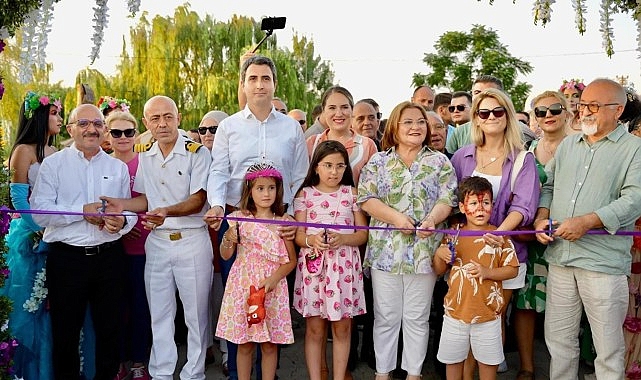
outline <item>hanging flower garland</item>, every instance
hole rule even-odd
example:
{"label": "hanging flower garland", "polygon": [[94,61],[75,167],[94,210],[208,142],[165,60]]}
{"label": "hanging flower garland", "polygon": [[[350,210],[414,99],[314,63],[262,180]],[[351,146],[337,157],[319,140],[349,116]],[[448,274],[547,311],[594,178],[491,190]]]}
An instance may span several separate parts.
{"label": "hanging flower garland", "polygon": [[[641,0],[601,0],[599,14],[600,23],[599,30],[602,37],[602,46],[609,58],[614,54],[614,49],[613,45],[614,35],[612,23],[612,15],[619,13],[629,13],[637,24],[637,50],[641,59]],[[556,0],[533,0],[533,9],[534,23],[536,26],[540,22],[542,26],[546,26],[551,20],[552,7]],[[575,12],[575,22],[578,32],[582,35],[586,30],[587,0],[571,0],[572,6]],[[494,0],[488,0],[490,5],[494,4]]]}
{"label": "hanging flower garland", "polygon": [[104,37],[104,30],[108,23],[108,13],[107,0],[96,0],[96,7],[93,8],[94,12],[94,16],[93,20],[95,24],[93,28],[94,32],[92,39],[94,45],[91,52],[89,57],[92,65],[99,56],[100,51]]}

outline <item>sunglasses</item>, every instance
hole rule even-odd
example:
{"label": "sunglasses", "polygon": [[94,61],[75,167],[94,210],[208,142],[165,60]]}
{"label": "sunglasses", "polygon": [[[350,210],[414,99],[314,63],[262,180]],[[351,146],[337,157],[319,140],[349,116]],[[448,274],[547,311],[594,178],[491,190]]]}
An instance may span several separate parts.
{"label": "sunglasses", "polygon": [[136,130],[133,128],[129,129],[121,130],[115,129],[111,129],[109,132],[113,138],[120,138],[124,134],[125,137],[130,138],[135,136]]}
{"label": "sunglasses", "polygon": [[493,114],[495,118],[500,118],[504,116],[506,111],[504,107],[497,107],[491,110],[485,109],[479,109],[477,113],[479,117],[479,118],[484,119],[484,120],[489,118],[490,114]]}
{"label": "sunglasses", "polygon": [[306,122],[306,120],[298,120],[298,121],[301,126],[305,124]]}
{"label": "sunglasses", "polygon": [[199,127],[198,129],[198,133],[201,135],[205,135],[208,130],[211,134],[216,134],[216,133],[218,126],[210,126],[208,127]]}
{"label": "sunglasses", "polygon": [[545,118],[549,109],[550,114],[554,116],[560,115],[565,108],[564,106],[559,103],[554,103],[548,107],[542,106],[535,107],[534,112],[535,116],[538,118]]}
{"label": "sunglasses", "polygon": [[462,112],[469,106],[462,104],[461,104],[454,106],[455,105],[450,105],[448,108],[449,112],[455,112],[455,110],[460,111],[458,112]]}

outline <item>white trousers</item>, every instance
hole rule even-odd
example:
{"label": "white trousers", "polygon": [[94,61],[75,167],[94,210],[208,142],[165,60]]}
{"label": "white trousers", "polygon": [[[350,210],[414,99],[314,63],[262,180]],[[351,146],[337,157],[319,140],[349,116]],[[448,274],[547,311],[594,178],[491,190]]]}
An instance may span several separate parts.
{"label": "white trousers", "polygon": [[629,298],[627,279],[625,275],[611,275],[573,267],[550,265],[546,286],[545,339],[551,357],[549,378],[557,380],[577,379],[580,353],[578,338],[582,311],[584,307],[590,325],[597,356],[595,360],[595,375],[600,380],[624,380],[624,358],[625,352],[623,332],[623,325],[627,311]]}
{"label": "white trousers", "polygon": [[201,233],[192,233],[179,240],[172,241],[153,232],[148,236],[145,246],[146,254],[145,283],[151,318],[152,333],[153,337],[151,354],[148,368],[151,376],[156,380],[172,380],[177,363],[177,348],[174,340],[176,305],[176,289],[183,304],[185,321],[188,330],[187,343],[187,361],[180,373],[180,380],[205,380],[205,360],[208,338],[212,333],[209,328],[209,295],[213,278],[212,247],[208,232],[203,228]]}
{"label": "white trousers", "polygon": [[396,369],[396,364],[399,335],[402,326],[403,338],[403,344],[401,368],[407,371],[409,375],[420,375],[427,350],[429,338],[429,316],[432,296],[435,284],[437,278],[435,274],[395,274],[371,269],[374,305],[374,325],[373,330],[377,373],[388,373]]}

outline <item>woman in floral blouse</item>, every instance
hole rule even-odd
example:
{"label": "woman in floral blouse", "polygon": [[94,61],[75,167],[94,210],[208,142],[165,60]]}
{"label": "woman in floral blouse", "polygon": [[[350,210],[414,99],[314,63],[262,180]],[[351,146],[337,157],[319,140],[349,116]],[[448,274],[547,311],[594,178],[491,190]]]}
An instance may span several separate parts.
{"label": "woman in floral blouse", "polygon": [[402,102],[393,109],[381,142],[383,151],[374,155],[361,172],[358,195],[358,202],[371,218],[369,236],[364,266],[371,273],[374,296],[374,346],[376,358],[376,380],[390,379],[390,373],[396,366],[398,340],[402,324],[403,330],[403,350],[401,367],[408,372],[408,380],[419,380],[428,344],[429,330],[428,322],[432,293],[437,276],[432,269],[431,263],[434,252],[442,238],[441,234],[431,231],[448,217],[456,203],[455,190],[457,186],[456,175],[450,162],[445,155],[429,148],[430,136],[426,112],[420,105],[409,102]]}

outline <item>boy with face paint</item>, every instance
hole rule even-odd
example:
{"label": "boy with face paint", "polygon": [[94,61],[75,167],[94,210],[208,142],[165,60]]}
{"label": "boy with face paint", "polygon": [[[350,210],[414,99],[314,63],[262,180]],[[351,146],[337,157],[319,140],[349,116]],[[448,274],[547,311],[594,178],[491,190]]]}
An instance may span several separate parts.
{"label": "boy with face paint", "polygon": [[433,262],[433,270],[440,275],[449,270],[448,281],[449,289],[444,301],[445,314],[441,339],[437,356],[438,360],[447,365],[447,378],[463,378],[463,365],[470,349],[478,362],[480,379],[495,379],[498,366],[504,359],[501,330],[501,310],[510,302],[502,297],[502,281],[515,277],[518,272],[519,263],[512,241],[505,235],[503,246],[491,246],[484,241],[482,231],[491,231],[497,228],[489,223],[493,202],[492,185],[485,178],[474,176],[464,179],[459,185],[459,208],[466,218],[466,222],[456,228],[460,230],[455,236],[446,237],[440,247],[436,250]]}

